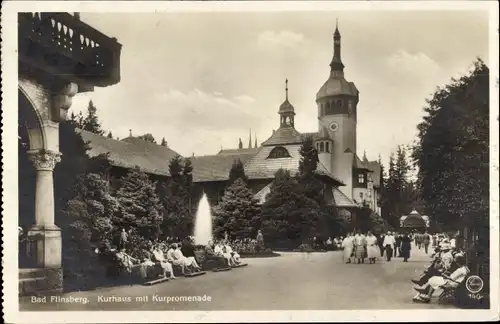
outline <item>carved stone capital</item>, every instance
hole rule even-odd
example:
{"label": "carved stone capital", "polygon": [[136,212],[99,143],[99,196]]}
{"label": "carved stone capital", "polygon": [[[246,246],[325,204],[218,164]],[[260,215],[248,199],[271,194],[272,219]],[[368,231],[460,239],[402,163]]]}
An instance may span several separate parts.
{"label": "carved stone capital", "polygon": [[37,171],[53,171],[56,165],[61,159],[61,153],[47,150],[36,150],[34,151],[28,151],[29,158],[33,162],[34,166]]}
{"label": "carved stone capital", "polygon": [[56,94],[53,98],[52,112],[53,112],[52,116],[54,121],[58,122],[66,120],[68,110],[71,106],[72,102],[72,98],[78,93],[78,85],[74,83],[68,83],[61,87],[61,88]]}

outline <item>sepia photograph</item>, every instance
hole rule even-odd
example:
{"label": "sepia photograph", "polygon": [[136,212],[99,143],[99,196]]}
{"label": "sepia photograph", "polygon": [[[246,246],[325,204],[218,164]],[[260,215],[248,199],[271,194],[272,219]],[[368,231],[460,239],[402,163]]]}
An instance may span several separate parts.
{"label": "sepia photograph", "polygon": [[13,320],[35,322],[123,322],[148,321],[204,322],[381,320],[457,320],[499,320],[498,109],[498,3],[484,1],[419,3],[389,2],[254,2],[210,1],[63,3],[12,1],[2,9],[2,112],[3,252],[3,309]]}

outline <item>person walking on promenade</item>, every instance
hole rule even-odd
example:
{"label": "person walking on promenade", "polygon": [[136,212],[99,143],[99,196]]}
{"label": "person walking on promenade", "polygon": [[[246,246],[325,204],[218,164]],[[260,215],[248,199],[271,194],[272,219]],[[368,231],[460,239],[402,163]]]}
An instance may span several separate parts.
{"label": "person walking on promenade", "polygon": [[379,248],[377,242],[377,238],[373,235],[371,231],[369,231],[367,236],[365,240],[366,241],[367,251],[367,256],[369,260],[370,264],[374,264],[379,253]]}
{"label": "person walking on promenade", "polygon": [[393,255],[393,251],[395,243],[394,235],[393,237],[391,233],[392,232],[388,232],[384,239],[383,245],[385,249],[386,257],[388,262],[390,262]]}
{"label": "person walking on promenade", "polygon": [[410,238],[406,232],[401,239],[401,252],[400,256],[404,258],[403,262],[408,262],[409,257],[410,259],[411,243],[412,243]]}
{"label": "person walking on promenade", "polygon": [[378,238],[378,243],[380,251],[380,254],[382,258],[384,255],[384,248],[383,241],[384,243],[385,234],[383,233],[382,232]]}
{"label": "person walking on promenade", "polygon": [[427,231],[423,234],[423,243],[426,255],[427,253],[428,255],[428,249],[430,244],[431,238]]}
{"label": "person walking on promenade", "polygon": [[353,252],[354,243],[353,240],[354,238],[351,233],[347,233],[346,237],[344,239],[341,244],[341,246],[343,249],[343,261],[346,263],[351,263],[351,259]]}

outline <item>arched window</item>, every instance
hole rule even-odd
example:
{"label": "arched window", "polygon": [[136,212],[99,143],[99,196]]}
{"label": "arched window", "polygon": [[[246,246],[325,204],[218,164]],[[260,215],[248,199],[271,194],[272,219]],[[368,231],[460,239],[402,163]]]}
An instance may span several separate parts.
{"label": "arched window", "polygon": [[324,142],[321,142],[320,145],[320,150],[318,151],[323,152],[324,152]]}
{"label": "arched window", "polygon": [[268,157],[269,158],[273,159],[280,158],[286,158],[291,157],[291,156],[287,150],[286,148],[279,146],[274,148],[273,148]]}
{"label": "arched window", "polygon": [[326,142],[326,147],[325,151],[329,153],[330,153],[330,143],[328,142]]}
{"label": "arched window", "polygon": [[330,115],[334,114],[335,109],[333,105],[333,103],[327,102],[326,104],[326,108],[325,115]]}
{"label": "arched window", "polygon": [[319,151],[319,143],[316,143],[316,150]]}

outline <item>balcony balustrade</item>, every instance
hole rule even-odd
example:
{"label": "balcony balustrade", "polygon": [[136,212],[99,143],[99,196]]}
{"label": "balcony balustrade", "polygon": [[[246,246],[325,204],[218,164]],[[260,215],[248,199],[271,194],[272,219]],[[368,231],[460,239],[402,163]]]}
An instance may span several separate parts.
{"label": "balcony balustrade", "polygon": [[18,31],[20,68],[32,68],[44,71],[51,75],[72,81],[82,85],[102,87],[117,84],[120,80],[120,62],[121,46],[115,38],[110,38],[99,31],[88,25],[69,13],[19,13],[18,20],[19,27]]}

